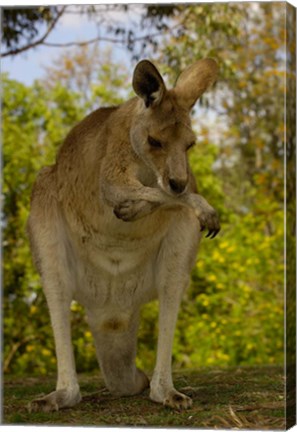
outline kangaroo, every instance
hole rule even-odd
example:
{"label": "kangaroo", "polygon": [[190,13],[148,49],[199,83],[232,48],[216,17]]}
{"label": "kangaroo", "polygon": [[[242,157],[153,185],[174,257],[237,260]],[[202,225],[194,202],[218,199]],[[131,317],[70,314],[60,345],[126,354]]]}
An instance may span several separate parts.
{"label": "kangaroo", "polygon": [[[134,71],[132,84],[136,96],[119,106],[99,109],[90,114],[70,131],[58,153],[55,164],[41,169],[33,188],[28,228],[32,254],[40,275],[49,310],[54,335],[58,369],[56,390],[45,396],[31,402],[31,411],[50,411],[73,406],[81,400],[71,339],[70,310],[71,302],[75,300],[84,306],[95,344],[96,354],[104,380],[109,391],[118,396],[135,395],[150,387],[150,399],[175,409],[185,409],[191,406],[193,400],[175,389],[172,381],[171,362],[173,338],[181,298],[189,283],[191,269],[195,263],[198,246],[204,229],[208,229],[207,237],[214,237],[220,230],[219,218],[216,212],[197,191],[194,177],[189,166],[187,152],[195,144],[195,136],[191,128],[190,111],[203,92],[216,81],[218,67],[213,59],[202,59],[185,69],[180,75],[173,89],[167,90],[162,77],[156,67],[148,60],[139,61]],[[155,368],[150,382],[145,374],[135,364],[140,306],[156,298],[159,302],[159,330]]]}

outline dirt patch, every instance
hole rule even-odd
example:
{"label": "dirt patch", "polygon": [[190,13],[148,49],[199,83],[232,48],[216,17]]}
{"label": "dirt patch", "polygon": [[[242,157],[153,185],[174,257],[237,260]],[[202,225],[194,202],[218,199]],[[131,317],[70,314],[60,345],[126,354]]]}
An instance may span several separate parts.
{"label": "dirt patch", "polygon": [[38,378],[34,377],[17,378],[10,376],[4,379],[3,419],[2,424],[42,424],[78,426],[147,426],[230,429],[259,429],[266,430],[285,429],[284,388],[283,367],[250,367],[248,368],[216,369],[206,369],[194,371],[181,371],[174,374],[176,388],[193,398],[193,408],[182,412],[176,411],[164,407],[149,400],[149,390],[138,396],[119,398],[112,396],[105,388],[100,375],[80,375],[79,379],[83,398],[80,404],[70,409],[66,409],[52,413],[28,413],[27,406],[31,400],[54,389],[55,383],[55,377]]}

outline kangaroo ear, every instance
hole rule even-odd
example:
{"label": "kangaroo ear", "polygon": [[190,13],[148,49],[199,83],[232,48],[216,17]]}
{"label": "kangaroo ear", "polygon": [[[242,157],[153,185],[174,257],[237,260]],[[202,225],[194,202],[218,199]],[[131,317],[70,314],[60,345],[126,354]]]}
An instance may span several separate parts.
{"label": "kangaroo ear", "polygon": [[154,106],[158,105],[161,101],[166,90],[164,82],[160,74],[154,65],[150,61],[146,60],[142,60],[142,61],[138,63],[134,71],[132,84],[134,90],[136,94],[144,100],[146,107]]}
{"label": "kangaroo ear", "polygon": [[174,91],[178,99],[178,103],[182,106],[187,109],[191,109],[194,105],[199,97],[216,81],[218,73],[218,65],[213,59],[207,58],[205,59],[199,60],[190,66],[185,69],[180,75],[177,80],[176,85]]}

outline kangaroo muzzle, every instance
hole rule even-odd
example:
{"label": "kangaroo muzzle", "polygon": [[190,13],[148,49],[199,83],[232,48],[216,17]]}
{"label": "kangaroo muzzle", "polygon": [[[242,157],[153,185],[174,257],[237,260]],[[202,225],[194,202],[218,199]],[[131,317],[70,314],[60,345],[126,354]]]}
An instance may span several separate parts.
{"label": "kangaroo muzzle", "polygon": [[186,188],[187,184],[187,180],[183,180],[171,178],[169,181],[170,190],[174,193],[176,194],[180,194],[184,192]]}

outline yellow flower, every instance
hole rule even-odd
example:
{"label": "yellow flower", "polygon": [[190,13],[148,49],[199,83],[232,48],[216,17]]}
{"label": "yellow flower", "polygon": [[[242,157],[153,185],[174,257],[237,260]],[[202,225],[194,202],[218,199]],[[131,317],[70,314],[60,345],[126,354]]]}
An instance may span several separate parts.
{"label": "yellow flower", "polygon": [[205,261],[201,260],[196,263],[196,267],[199,269],[203,267],[204,266],[204,262]]}
{"label": "yellow flower", "polygon": [[246,294],[247,293],[251,292],[251,288],[247,285],[245,285],[243,286],[243,290]]}
{"label": "yellow flower", "polygon": [[213,257],[212,255],[213,259],[216,259],[219,255],[219,254],[217,250],[214,250],[213,255]]}
{"label": "yellow flower", "polygon": [[231,246],[225,250],[229,253],[234,251],[235,250],[235,246]]}
{"label": "yellow flower", "polygon": [[246,88],[247,86],[247,82],[242,80],[241,82],[240,80],[238,84],[239,88]]}
{"label": "yellow flower", "polygon": [[26,350],[27,352],[31,352],[34,351],[35,347],[32,345],[27,345]]}
{"label": "yellow flower", "polygon": [[222,360],[226,360],[225,361],[230,359],[229,355],[228,355],[224,353],[219,351],[217,354],[217,357]]}
{"label": "yellow flower", "polygon": [[210,274],[208,277],[208,280],[211,282],[213,282],[217,280],[217,278],[214,274]]}
{"label": "yellow flower", "polygon": [[33,304],[30,308],[30,312],[32,315],[36,313],[37,311],[37,307],[34,305]]}
{"label": "yellow flower", "polygon": [[72,301],[71,306],[71,311],[76,311],[77,309],[77,303],[74,301]]}
{"label": "yellow flower", "polygon": [[50,356],[51,355],[51,351],[45,348],[43,348],[41,352],[44,356]]}
{"label": "yellow flower", "polygon": [[220,242],[219,247],[221,249],[226,249],[228,246],[230,244],[226,241],[225,241],[221,243]]}
{"label": "yellow flower", "polygon": [[217,327],[217,323],[213,321],[212,323],[211,321],[210,327],[212,328],[216,328]]}

